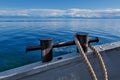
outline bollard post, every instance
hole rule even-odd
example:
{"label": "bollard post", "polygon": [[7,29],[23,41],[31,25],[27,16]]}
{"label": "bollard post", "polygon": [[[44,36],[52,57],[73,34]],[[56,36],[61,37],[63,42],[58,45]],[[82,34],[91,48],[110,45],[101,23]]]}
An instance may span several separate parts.
{"label": "bollard post", "polygon": [[88,47],[88,33],[83,32],[79,32],[77,33],[76,34],[76,35],[85,53],[86,51],[87,53]]}
{"label": "bollard post", "polygon": [[52,38],[43,38],[41,39],[40,40],[41,52],[42,62],[46,62],[51,61],[53,57],[52,52]]}

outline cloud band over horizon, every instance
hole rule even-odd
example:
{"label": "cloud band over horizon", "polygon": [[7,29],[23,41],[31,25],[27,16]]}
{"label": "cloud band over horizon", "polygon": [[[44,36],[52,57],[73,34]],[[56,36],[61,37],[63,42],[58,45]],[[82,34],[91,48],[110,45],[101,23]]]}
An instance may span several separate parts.
{"label": "cloud band over horizon", "polygon": [[97,10],[93,9],[95,10],[89,9],[84,9],[75,8],[71,9],[62,10],[58,9],[19,9],[21,10],[17,9],[9,9],[11,10],[4,9],[0,9],[0,16],[21,16],[32,17],[36,16],[34,17],[76,17],[80,18],[78,17],[89,18],[95,18],[93,17],[97,18],[101,18],[104,17],[108,18],[115,17],[120,17],[120,9],[103,9],[105,10],[100,9],[102,10],[98,9],[100,10],[96,9]]}

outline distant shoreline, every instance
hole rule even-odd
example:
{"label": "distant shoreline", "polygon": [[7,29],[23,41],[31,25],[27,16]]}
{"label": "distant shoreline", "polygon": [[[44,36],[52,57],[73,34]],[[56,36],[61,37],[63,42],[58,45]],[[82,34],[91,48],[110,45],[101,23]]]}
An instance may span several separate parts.
{"label": "distant shoreline", "polygon": [[118,17],[118,19],[112,18],[85,18],[87,19],[83,18],[0,18],[0,22],[43,22],[56,21],[65,21],[63,20],[67,21],[78,20],[120,20]]}

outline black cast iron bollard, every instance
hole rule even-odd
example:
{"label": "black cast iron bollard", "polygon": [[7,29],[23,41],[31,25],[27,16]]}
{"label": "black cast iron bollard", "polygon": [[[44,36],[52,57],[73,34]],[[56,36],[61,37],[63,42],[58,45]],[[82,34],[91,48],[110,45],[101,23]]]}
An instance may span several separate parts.
{"label": "black cast iron bollard", "polygon": [[86,51],[87,53],[88,47],[88,33],[82,32],[77,32],[79,33],[75,33],[77,34],[75,35],[78,39],[85,53]]}
{"label": "black cast iron bollard", "polygon": [[44,39],[40,39],[41,52],[42,62],[46,62],[51,61],[53,57],[52,52],[52,38],[42,38]]}
{"label": "black cast iron bollard", "polygon": [[[44,38],[40,39],[40,45],[36,46],[29,46],[26,48],[26,52],[36,50],[41,50],[41,54],[42,62],[46,62],[51,61],[53,57],[52,53],[52,49],[55,48],[69,46],[75,45],[75,41],[74,40],[72,41],[64,42],[53,44],[52,43],[52,38]],[[86,51],[87,53],[88,44],[94,42],[99,42],[99,41],[98,37],[90,39],[89,41],[88,38],[88,33],[83,32],[79,32],[74,35],[79,39],[77,40],[79,40],[82,47],[85,53]]]}

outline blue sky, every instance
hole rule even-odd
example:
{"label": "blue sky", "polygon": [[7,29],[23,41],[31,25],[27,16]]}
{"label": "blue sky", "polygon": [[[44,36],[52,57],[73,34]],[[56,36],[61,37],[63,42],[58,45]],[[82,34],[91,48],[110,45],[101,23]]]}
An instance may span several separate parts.
{"label": "blue sky", "polygon": [[114,17],[120,17],[120,0],[0,0],[0,16],[32,16],[49,17],[64,16],[77,17],[88,17],[86,18],[96,17],[100,18],[101,17],[109,17],[107,18]]}
{"label": "blue sky", "polygon": [[92,9],[99,9],[114,8],[120,8],[120,0],[0,0],[0,8],[5,9],[15,8],[19,9],[30,8],[28,9],[33,8],[40,8],[55,9],[64,9],[77,8]]}

